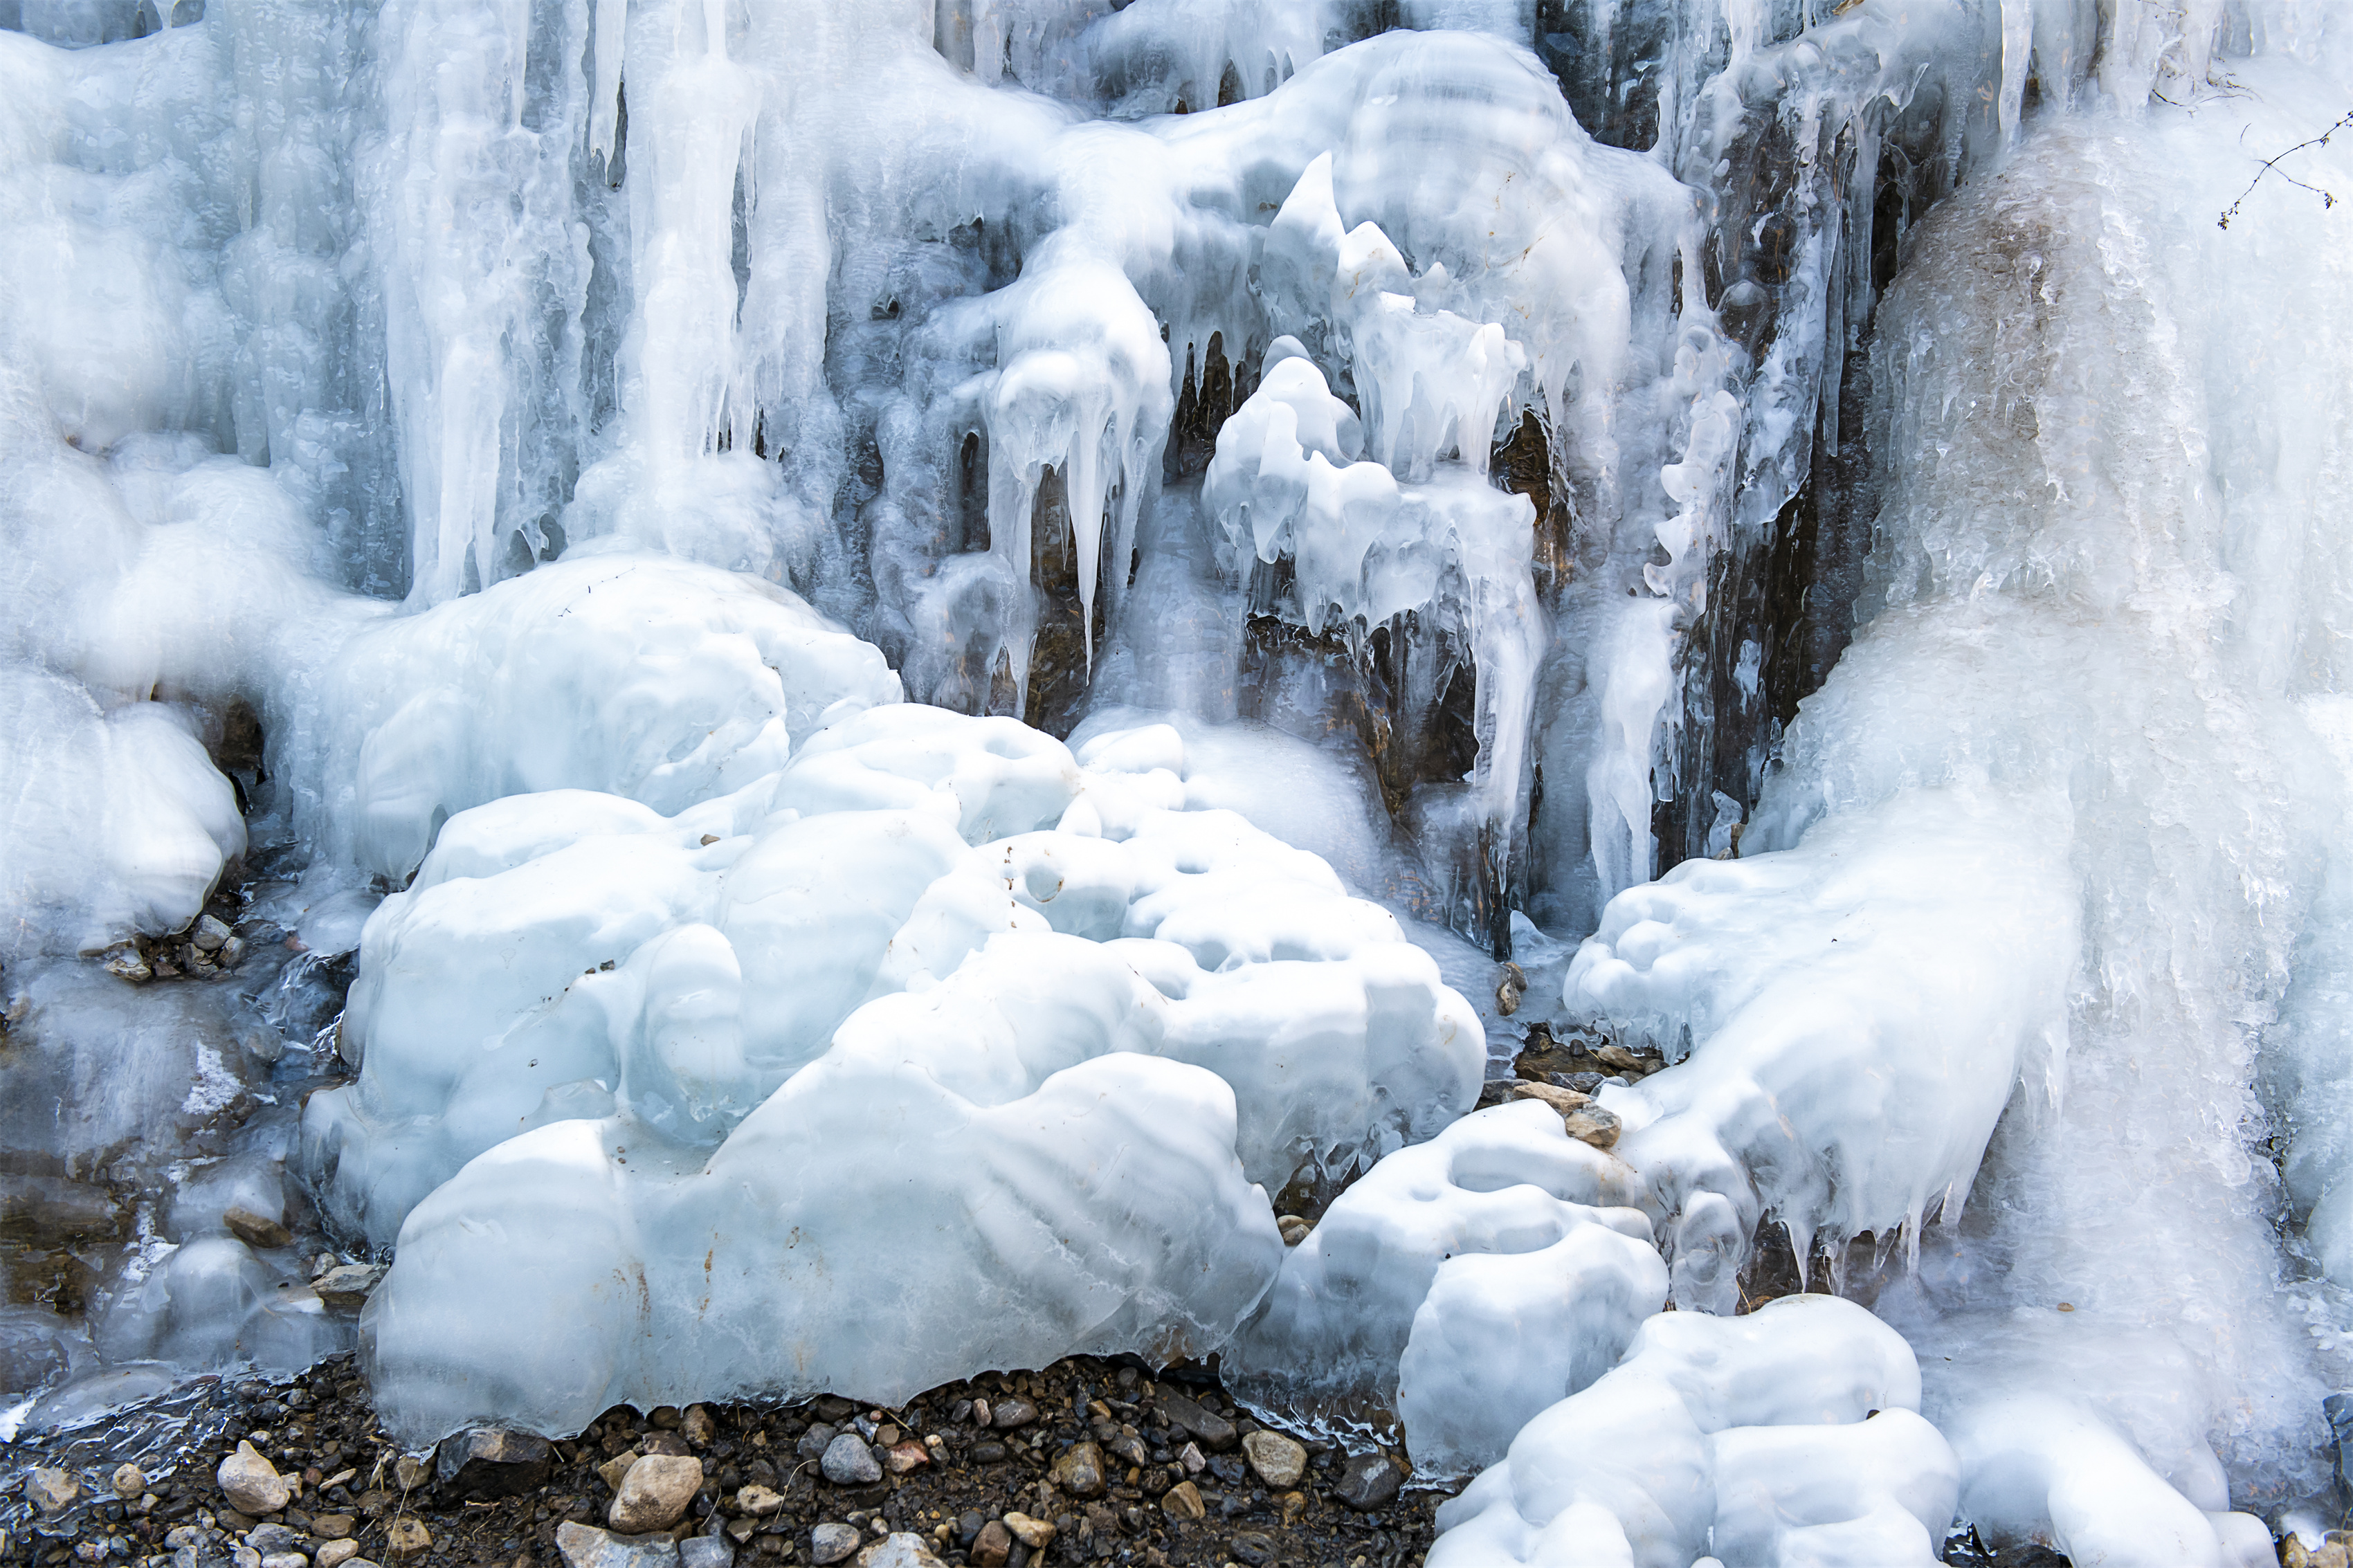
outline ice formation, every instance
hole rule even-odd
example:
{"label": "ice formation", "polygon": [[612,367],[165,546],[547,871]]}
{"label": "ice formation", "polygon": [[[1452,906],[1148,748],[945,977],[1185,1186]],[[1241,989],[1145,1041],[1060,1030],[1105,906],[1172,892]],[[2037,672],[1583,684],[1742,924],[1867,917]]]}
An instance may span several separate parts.
{"label": "ice formation", "polygon": [[[1424,1478],[1479,1476],[1442,1516],[1444,1562],[1932,1562],[1952,1524],[2118,1564],[2256,1562],[2273,1524],[2332,1506],[2323,1395],[2353,1387],[2353,866],[2339,842],[2353,772],[2345,664],[2353,154],[2337,136],[2353,31],[2328,0],[1143,0],[23,1],[0,10],[0,952],[5,971],[0,1423],[67,1421],[203,1368],[290,1367],[360,1342],[389,1426],[416,1442],[477,1420],[573,1431],[610,1405],[828,1387],[871,1398],[1082,1350],[1206,1356],[1271,1419],[1399,1438]],[[1525,1048],[1656,1052],[1588,1090],[1618,1136],[1583,1142],[1550,1102],[1475,1106]],[[390,1266],[362,1321],[311,1284],[319,1252]]]}

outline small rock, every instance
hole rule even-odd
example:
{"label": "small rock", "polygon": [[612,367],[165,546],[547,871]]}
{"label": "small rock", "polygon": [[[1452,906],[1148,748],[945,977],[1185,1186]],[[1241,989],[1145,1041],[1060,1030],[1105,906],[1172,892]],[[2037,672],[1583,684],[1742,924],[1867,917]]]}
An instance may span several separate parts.
{"label": "small rock", "polygon": [[1386,1505],[1398,1496],[1404,1476],[1385,1452],[1376,1450],[1350,1458],[1342,1468],[1342,1475],[1333,1492],[1345,1505],[1359,1511],[1368,1511]]}
{"label": "small rock", "polygon": [[1538,1100],[1548,1105],[1566,1117],[1590,1103],[1590,1096],[1548,1083],[1515,1079],[1509,1089],[1514,1100]]}
{"label": "small rock", "polygon": [[136,1464],[127,1463],[117,1467],[111,1479],[111,1487],[117,1499],[127,1501],[136,1499],[146,1490],[147,1481],[144,1473]]}
{"label": "small rock", "polygon": [[642,1456],[634,1448],[629,1448],[597,1467],[596,1472],[609,1489],[617,1493],[628,1471]]}
{"label": "small rock", "polygon": [[903,1433],[895,1423],[884,1422],[875,1427],[871,1439],[875,1444],[886,1449],[894,1447],[902,1440]]}
{"label": "small rock", "polygon": [[79,1481],[71,1472],[63,1469],[36,1466],[29,1468],[24,1494],[45,1515],[54,1515],[62,1511],[80,1497],[81,1491]]}
{"label": "small rock", "polygon": [[293,1530],[283,1524],[265,1524],[258,1526],[248,1534],[247,1544],[265,1556],[296,1550],[299,1538]]}
{"label": "small rock", "polygon": [[1621,1122],[1614,1113],[1596,1102],[1578,1109],[1565,1117],[1565,1126],[1569,1135],[1597,1148],[1606,1150],[1614,1146],[1621,1132]]}
{"label": "small rock", "polygon": [[1234,1536],[1229,1542],[1229,1551],[1233,1559],[1250,1568],[1263,1568],[1276,1554],[1276,1545],[1269,1536],[1256,1532],[1242,1532]]}
{"label": "small rock", "polygon": [[1002,1568],[1009,1555],[1013,1545],[1012,1535],[1001,1521],[992,1521],[983,1526],[977,1533],[969,1550],[969,1559],[975,1568]]}
{"label": "small rock", "polygon": [[860,1552],[857,1559],[857,1568],[945,1568],[931,1551],[923,1537],[912,1532],[893,1532]]}
{"label": "small rock", "polygon": [[359,1548],[357,1542],[345,1538],[325,1540],[317,1549],[313,1559],[314,1568],[343,1568],[356,1558]]}
{"label": "small rock", "polygon": [[694,1535],[676,1544],[681,1568],[733,1568],[735,1549],[723,1535]]}
{"label": "small rock", "polygon": [[248,950],[248,944],[243,938],[231,935],[214,956],[216,964],[222,969],[233,969],[240,963]]}
{"label": "small rock", "polygon": [[932,1462],[931,1455],[923,1443],[908,1440],[888,1447],[883,1462],[890,1474],[902,1476]]}
{"label": "small rock", "polygon": [[997,1403],[993,1409],[991,1423],[997,1430],[1011,1430],[1034,1423],[1038,1418],[1038,1409],[1034,1403],[1026,1398],[1008,1397]]}
{"label": "small rock", "polygon": [[313,1289],[323,1302],[332,1307],[356,1308],[362,1306],[385,1276],[385,1269],[380,1266],[362,1264],[343,1264],[330,1269],[313,1281]]}
{"label": "small rock", "polygon": [[858,1407],[851,1401],[836,1394],[825,1394],[818,1397],[812,1404],[818,1416],[824,1422],[837,1425],[854,1415]]}
{"label": "small rock", "polygon": [[734,1506],[737,1512],[755,1518],[765,1518],[780,1510],[786,1500],[782,1495],[764,1485],[754,1483],[744,1487],[735,1494]]}
{"label": "small rock", "polygon": [[236,1568],[259,1568],[261,1560],[260,1554],[248,1546],[239,1542],[231,1548],[231,1561]]}
{"label": "small rock", "polygon": [[135,945],[124,943],[108,951],[103,963],[106,972],[132,984],[143,983],[153,978],[153,972],[141,955]]}
{"label": "small rock", "polygon": [[311,1568],[310,1559],[296,1550],[264,1554],[260,1559],[260,1568]]}
{"label": "small rock", "polygon": [[1008,1457],[1007,1446],[991,1439],[974,1444],[969,1455],[971,1463],[977,1465],[992,1465],[1004,1462]]}
{"label": "small rock", "polygon": [[1052,1522],[1016,1511],[1008,1511],[1003,1517],[1003,1523],[1015,1539],[1034,1551],[1041,1551],[1051,1542],[1057,1532],[1057,1527]]}
{"label": "small rock", "polygon": [[974,1425],[982,1427],[988,1427],[992,1422],[993,1413],[989,1400],[979,1398],[972,1402],[970,1415]]}
{"label": "small rock", "polygon": [[646,1455],[628,1468],[608,1510],[608,1522],[616,1532],[636,1535],[670,1527],[682,1516],[702,1483],[702,1462],[688,1456]]}
{"label": "small rock", "polygon": [[1049,1471],[1049,1479],[1057,1488],[1072,1497],[1082,1499],[1101,1498],[1106,1488],[1106,1461],[1103,1449],[1092,1440],[1074,1444],[1055,1459]]}
{"label": "small rock", "polygon": [[617,1536],[601,1529],[567,1521],[557,1526],[556,1538],[558,1548],[570,1568],[680,1568],[679,1550],[666,1534],[641,1540]]}
{"label": "small rock", "polygon": [[311,1533],[317,1539],[329,1542],[343,1540],[351,1536],[356,1522],[353,1515],[338,1512],[316,1516],[311,1520]]}
{"label": "small rock", "polygon": [[843,1432],[836,1436],[824,1450],[820,1464],[821,1470],[826,1479],[837,1485],[861,1486],[880,1480],[883,1472],[863,1439],[853,1432]]}
{"label": "small rock", "polygon": [[1622,1046],[1609,1043],[1591,1052],[1593,1058],[1611,1068],[1636,1078],[1643,1076],[1651,1069],[1651,1064]]}
{"label": "small rock", "polygon": [[854,1527],[840,1522],[825,1522],[818,1525],[812,1531],[810,1540],[811,1561],[820,1568],[840,1562],[859,1550],[862,1538],[860,1531]]}
{"label": "small rock", "polygon": [[290,1487],[268,1459],[256,1450],[249,1441],[240,1441],[236,1451],[222,1461],[216,1473],[216,1482],[234,1508],[241,1512],[257,1517],[280,1510],[291,1496]]}
{"label": "small rock", "polygon": [[683,1413],[679,1426],[680,1432],[690,1444],[699,1447],[712,1442],[716,1433],[716,1423],[706,1406],[701,1404],[691,1405]]}
{"label": "small rock", "polygon": [[421,1521],[412,1516],[402,1515],[395,1519],[387,1529],[385,1548],[389,1556],[396,1560],[417,1556],[429,1550],[433,1542],[431,1532]]}
{"label": "small rock", "polygon": [[1295,1486],[1303,1473],[1308,1456],[1303,1445],[1272,1431],[1261,1430],[1250,1433],[1242,1439],[1243,1454],[1250,1468],[1270,1490],[1282,1491]]}
{"label": "small rock", "polygon": [[1296,1247],[1312,1233],[1313,1226],[1300,1215],[1287,1215],[1278,1217],[1278,1230],[1286,1247]]}
{"label": "small rock", "polygon": [[1197,1487],[1190,1481],[1183,1481],[1170,1488],[1161,1500],[1161,1508],[1173,1518],[1198,1521],[1205,1516],[1205,1506]]}
{"label": "small rock", "polygon": [[1207,1460],[1197,1445],[1188,1441],[1178,1455],[1179,1462],[1187,1476],[1198,1476],[1207,1467]]}
{"label": "small rock", "polygon": [[1222,1451],[1234,1446],[1239,1436],[1238,1430],[1230,1421],[1206,1409],[1190,1399],[1164,1387],[1156,1396],[1155,1402],[1161,1413],[1211,1451]]}
{"label": "small rock", "polygon": [[1304,1515],[1308,1502],[1306,1495],[1298,1489],[1282,1493],[1279,1500],[1281,1521],[1285,1529],[1294,1527]]}
{"label": "small rock", "polygon": [[435,1469],[439,1483],[460,1498],[483,1500],[522,1494],[544,1485],[551,1462],[551,1447],[543,1437],[499,1428],[477,1428],[445,1438],[436,1448]]}
{"label": "small rock", "polygon": [[412,1491],[427,1484],[432,1474],[432,1467],[424,1457],[413,1455],[401,1455],[394,1463],[393,1469],[396,1481],[404,1492]]}
{"label": "small rock", "polygon": [[797,1442],[795,1451],[801,1459],[812,1461],[820,1460],[827,1448],[838,1434],[837,1429],[829,1425],[819,1423],[810,1426]]}

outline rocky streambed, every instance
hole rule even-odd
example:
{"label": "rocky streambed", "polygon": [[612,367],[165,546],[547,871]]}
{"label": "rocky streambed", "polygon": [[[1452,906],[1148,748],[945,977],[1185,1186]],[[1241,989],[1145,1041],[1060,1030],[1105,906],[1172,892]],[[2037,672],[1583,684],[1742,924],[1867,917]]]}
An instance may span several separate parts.
{"label": "rocky streambed", "polygon": [[364,1382],[342,1356],[289,1382],[206,1380],[156,1410],[14,1445],[0,1489],[1,1559],[47,1568],[118,1563],[164,1568],[427,1568],[448,1563],[590,1568],[1026,1568],[1095,1563],[1299,1568],[1402,1568],[1428,1550],[1439,1490],[1409,1486],[1403,1458],[1378,1446],[1306,1441],[1260,1426],[1205,1373],[1074,1358],[1039,1372],[981,1374],[885,1410],[841,1398],[609,1412],[575,1438],[552,1442],[514,1433],[465,1433],[424,1454],[408,1453],[377,1429]]}

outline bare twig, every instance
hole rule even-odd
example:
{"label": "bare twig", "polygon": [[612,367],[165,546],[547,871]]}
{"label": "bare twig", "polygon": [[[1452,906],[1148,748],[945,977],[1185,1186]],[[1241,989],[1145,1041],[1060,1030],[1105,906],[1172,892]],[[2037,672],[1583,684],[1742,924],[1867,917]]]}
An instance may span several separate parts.
{"label": "bare twig", "polygon": [[2243,192],[2219,217],[2217,226],[2226,231],[2232,219],[2238,215],[2243,203],[2253,192],[2265,174],[2275,173],[2291,184],[2322,196],[2325,210],[2333,207],[2336,199],[2330,192],[2298,179],[2276,168],[2280,162],[2294,153],[2316,146],[2327,147],[2335,132],[2353,127],[2353,111],[2349,111],[2323,132],[2288,148],[2264,162]]}

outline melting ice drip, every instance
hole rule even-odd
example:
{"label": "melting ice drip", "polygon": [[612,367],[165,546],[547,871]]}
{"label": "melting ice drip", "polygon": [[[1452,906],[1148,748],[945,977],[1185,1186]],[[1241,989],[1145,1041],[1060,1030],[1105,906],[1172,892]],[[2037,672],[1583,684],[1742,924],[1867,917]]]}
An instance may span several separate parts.
{"label": "melting ice drip", "polygon": [[[2081,4],[1263,6],[1238,2],[267,5],[25,0],[0,51],[0,757],[10,994],[9,1203],[37,1237],[117,1244],[86,1318],[6,1308],[0,1374],[55,1422],[198,1366],[297,1366],[348,1340],[271,1224],[393,1260],[367,1321],[384,1418],[417,1440],[485,1418],[570,1431],[607,1405],[837,1386],[875,1397],[1079,1351],[1222,1355],[1239,1390],[1303,1422],[1386,1426],[1431,1477],[1470,1476],[1434,1555],[1455,1563],[1930,1563],[1952,1521],[2109,1563],[2247,1563],[2327,1498],[2321,1394],[2353,1382],[2343,1024],[2347,378],[2347,217],[2275,184],[2215,230],[2266,149],[2334,120],[2353,43],[2331,7]],[[1624,1131],[1605,1152],[1533,1103],[1472,1110],[1489,1047],[1530,1019],[1656,1045],[1674,1065],[1599,1094]],[[131,987],[89,961],[185,928],[241,856],[265,925],[308,952],[252,956],[241,981]],[[1392,721],[1434,726],[1452,659],[1467,677],[1465,775],[1390,777],[1349,733],[1383,678]],[[1506,1024],[1475,952],[1397,910],[1430,909],[1559,976]],[[1469,847],[1489,885],[1486,921],[1398,892]],[[1815,1294],[1745,1309],[1771,1234]],[[1348,1185],[1288,1250],[1270,1196]],[[545,1321],[480,1304],[559,1296]],[[2338,147],[2298,177],[2353,184]]]}

